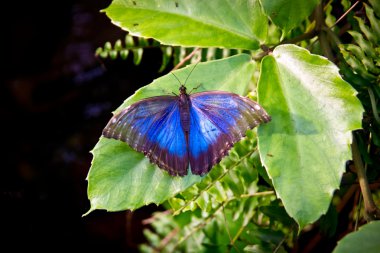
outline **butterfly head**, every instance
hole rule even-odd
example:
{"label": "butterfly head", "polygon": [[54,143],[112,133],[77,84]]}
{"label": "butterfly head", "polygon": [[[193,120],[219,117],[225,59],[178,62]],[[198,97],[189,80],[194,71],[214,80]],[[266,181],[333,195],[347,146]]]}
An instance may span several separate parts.
{"label": "butterfly head", "polygon": [[186,83],[191,74],[195,68],[198,64],[200,62],[197,62],[191,70],[186,79],[184,83],[182,85],[181,82],[177,76],[172,72],[171,72],[173,76],[177,79],[180,84],[181,84],[179,89],[180,95],[183,94],[187,94],[185,84],[186,86]]}
{"label": "butterfly head", "polygon": [[180,94],[187,94],[186,89],[187,88],[183,85],[181,85],[179,89]]}

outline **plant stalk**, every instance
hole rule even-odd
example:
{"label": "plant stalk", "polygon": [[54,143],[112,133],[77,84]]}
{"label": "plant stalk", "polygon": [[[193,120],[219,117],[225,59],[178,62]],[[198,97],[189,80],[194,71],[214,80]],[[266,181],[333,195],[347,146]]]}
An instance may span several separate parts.
{"label": "plant stalk", "polygon": [[360,154],[359,150],[355,136],[355,134],[353,134],[353,140],[351,145],[352,149],[352,153],[354,162],[358,177],[359,183],[363,197],[365,212],[366,210],[367,216],[366,218],[368,222],[369,221],[377,219],[380,219],[380,210],[375,204],[373,200],[371,192],[366,174]]}

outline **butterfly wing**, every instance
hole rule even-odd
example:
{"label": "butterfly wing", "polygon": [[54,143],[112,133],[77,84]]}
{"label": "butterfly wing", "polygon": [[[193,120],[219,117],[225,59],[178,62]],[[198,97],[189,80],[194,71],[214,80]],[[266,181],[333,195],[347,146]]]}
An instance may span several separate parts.
{"label": "butterfly wing", "polygon": [[172,175],[186,175],[189,162],[188,157],[187,146],[185,136],[180,123],[180,115],[178,97],[174,96],[159,96],[142,100],[130,106],[111,118],[111,119],[103,131],[103,135],[108,138],[114,138],[126,142],[134,149],[145,154],[149,158],[151,162],[166,170]]}
{"label": "butterfly wing", "polygon": [[206,173],[227,154],[234,144],[246,135],[246,131],[253,128],[261,123],[270,121],[270,117],[260,105],[249,99],[232,93],[220,91],[210,91],[206,92],[202,92],[190,95],[191,104],[190,113],[189,152],[189,157],[192,173],[201,175]]}

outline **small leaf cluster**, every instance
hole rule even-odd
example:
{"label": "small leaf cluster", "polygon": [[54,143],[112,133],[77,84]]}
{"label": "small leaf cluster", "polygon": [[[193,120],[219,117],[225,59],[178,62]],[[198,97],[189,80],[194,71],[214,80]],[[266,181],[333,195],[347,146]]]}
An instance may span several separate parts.
{"label": "small leaf cluster", "polygon": [[142,37],[138,37],[128,34],[125,36],[124,43],[120,38],[113,43],[109,41],[106,42],[103,47],[97,48],[95,55],[103,59],[109,59],[114,60],[118,58],[125,60],[131,53],[133,56],[133,61],[135,65],[139,65],[141,63],[145,49],[159,49],[162,54],[161,66],[158,72],[162,72],[167,68],[169,64],[173,64],[175,66],[181,62],[184,61],[185,57],[195,50],[195,56],[191,58],[191,62],[202,61],[208,61],[226,58],[226,57],[235,55],[248,51],[244,50],[223,48],[198,48],[190,47],[168,46],[160,44],[159,42],[153,39],[147,39]]}
{"label": "small leaf cluster", "polygon": [[[348,33],[352,36],[354,43],[350,44],[340,44],[340,51],[346,64],[343,69],[345,74],[349,75],[350,80],[359,88],[366,88],[371,86],[376,90],[378,97],[380,94],[380,86],[378,85],[380,82],[380,14],[375,12],[374,7],[379,8],[379,2],[374,1],[375,6],[372,8],[369,4],[364,4],[366,16],[370,24],[366,24],[365,20],[361,17],[355,16],[357,30],[349,30]],[[348,64],[349,68],[346,68]]]}
{"label": "small leaf cluster", "polygon": [[149,40],[142,37],[134,37],[128,34],[125,36],[124,43],[120,38],[113,44],[108,41],[101,47],[97,48],[95,55],[104,59],[109,58],[113,60],[119,57],[124,60],[130,55],[128,54],[133,54],[133,61],[135,65],[139,65],[141,62],[144,48],[147,48],[156,46],[153,40]]}

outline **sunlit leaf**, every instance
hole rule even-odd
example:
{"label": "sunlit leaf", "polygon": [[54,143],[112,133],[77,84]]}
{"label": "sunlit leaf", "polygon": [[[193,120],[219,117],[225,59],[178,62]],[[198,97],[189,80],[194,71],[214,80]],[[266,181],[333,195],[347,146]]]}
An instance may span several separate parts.
{"label": "sunlit leaf", "polygon": [[255,49],[259,48],[259,42],[266,40],[267,26],[267,18],[264,13],[259,0],[238,0],[234,1],[228,0],[198,1],[174,0],[114,0],[110,6],[105,10],[106,13],[113,23],[128,31],[134,36],[154,38],[163,44],[172,45],[179,45],[189,47],[217,47],[232,48]]}
{"label": "sunlit leaf", "polygon": [[258,141],[261,158],[273,183],[278,197],[282,199],[284,206],[289,215],[295,219],[302,229],[306,224],[316,221],[323,214],[327,212],[333,193],[339,186],[342,174],[345,169],[345,161],[351,159],[350,147],[352,130],[361,128],[361,121],[363,109],[355,95],[356,91],[340,77],[337,67],[325,58],[311,54],[306,50],[294,45],[284,45],[276,48],[272,55],[265,57],[262,62],[259,86],[259,101],[272,117],[272,121],[268,124],[260,126],[258,130]]}

